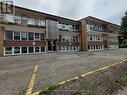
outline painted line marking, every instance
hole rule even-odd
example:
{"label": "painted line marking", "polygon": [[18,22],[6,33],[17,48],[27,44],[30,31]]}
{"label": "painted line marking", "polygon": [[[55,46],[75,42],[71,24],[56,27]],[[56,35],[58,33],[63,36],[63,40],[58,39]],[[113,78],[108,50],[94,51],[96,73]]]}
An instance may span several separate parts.
{"label": "painted line marking", "polygon": [[[96,73],[103,70],[106,70],[119,64],[121,64],[126,61],[127,61],[127,59],[125,59],[121,61],[107,66],[101,68],[88,72],[81,75],[79,76],[85,77],[92,74]],[[70,82],[74,80],[79,79],[79,77],[75,77],[69,80],[64,81],[57,84],[55,85],[62,85],[66,83]],[[39,95],[42,91],[41,90],[36,92],[35,92],[32,94],[30,95]],[[47,86],[46,88],[48,88]]]}
{"label": "painted line marking", "polygon": [[[81,75],[79,76],[84,77],[85,77],[92,74],[96,73],[103,70],[106,70],[119,64],[121,64],[125,61],[127,61],[127,59],[125,59],[121,61],[120,62],[109,65],[95,70],[91,71],[88,72]],[[79,79],[79,77],[75,77],[73,78],[69,80],[68,80],[58,83],[58,85],[61,85],[76,79]]]}
{"label": "painted line marking", "polygon": [[28,88],[26,94],[27,95],[31,95],[32,93],[32,91],[35,81],[37,70],[39,66],[40,65],[36,65],[34,71],[32,75],[32,77],[28,86]]}

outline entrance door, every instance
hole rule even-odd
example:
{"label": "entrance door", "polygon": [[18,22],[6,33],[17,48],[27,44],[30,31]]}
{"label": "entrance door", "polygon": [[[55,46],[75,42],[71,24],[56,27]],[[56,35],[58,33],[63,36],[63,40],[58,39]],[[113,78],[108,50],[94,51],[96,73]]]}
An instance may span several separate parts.
{"label": "entrance door", "polygon": [[48,50],[49,52],[56,51],[56,41],[48,41]]}

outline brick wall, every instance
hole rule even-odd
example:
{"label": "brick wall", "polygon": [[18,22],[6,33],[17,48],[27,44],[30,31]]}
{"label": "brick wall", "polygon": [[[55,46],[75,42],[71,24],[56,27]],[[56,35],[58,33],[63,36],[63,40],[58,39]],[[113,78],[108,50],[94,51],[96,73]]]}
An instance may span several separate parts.
{"label": "brick wall", "polygon": [[3,49],[4,37],[4,30],[1,26],[0,29],[0,56],[3,56]]}
{"label": "brick wall", "polygon": [[80,29],[81,33],[81,51],[85,51],[88,50],[88,43],[87,38],[86,25],[87,23],[85,19],[83,20],[81,20],[81,31]]}

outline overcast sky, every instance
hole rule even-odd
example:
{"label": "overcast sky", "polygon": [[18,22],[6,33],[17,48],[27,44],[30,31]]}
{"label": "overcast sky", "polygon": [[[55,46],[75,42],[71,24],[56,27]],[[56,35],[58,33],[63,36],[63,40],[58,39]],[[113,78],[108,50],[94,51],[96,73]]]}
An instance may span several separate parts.
{"label": "overcast sky", "polygon": [[15,5],[21,6],[27,8],[39,11],[51,14],[68,18],[76,20],[78,20],[87,16],[91,16],[95,17],[108,21],[112,23],[119,24],[121,23],[121,18],[127,10],[127,0],[15,0]]}

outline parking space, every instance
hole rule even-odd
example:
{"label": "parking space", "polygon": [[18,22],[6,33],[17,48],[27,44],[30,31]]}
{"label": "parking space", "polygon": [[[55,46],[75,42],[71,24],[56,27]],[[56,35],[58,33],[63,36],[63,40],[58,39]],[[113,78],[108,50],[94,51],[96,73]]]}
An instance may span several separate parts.
{"label": "parking space", "polygon": [[86,51],[87,52],[79,52],[59,53],[50,53],[34,55],[15,56],[3,57],[0,58],[0,91],[2,94],[3,95],[21,95],[25,94],[29,83],[30,82],[33,71],[36,65],[40,65],[39,66],[35,82],[34,86],[33,91],[37,91],[43,88],[52,84],[54,84],[71,78],[92,70],[94,70],[101,67],[106,66],[113,63],[120,61],[126,58],[127,56],[127,49],[118,49],[114,50],[110,50],[90,52]]}

